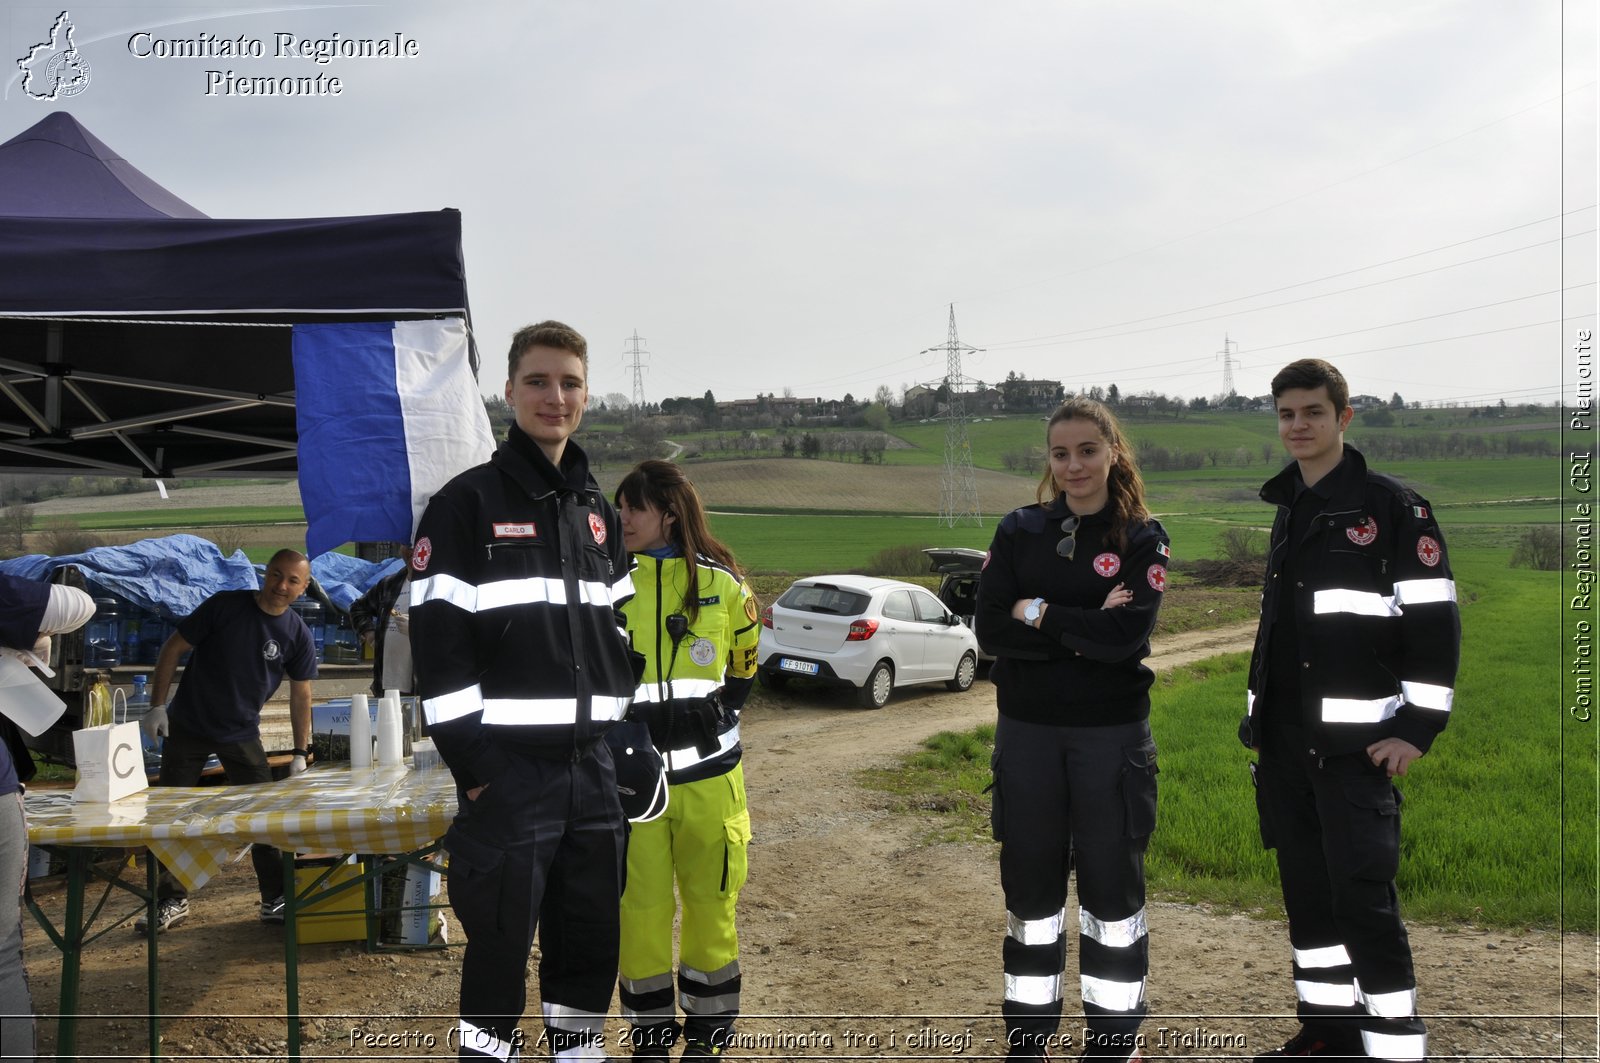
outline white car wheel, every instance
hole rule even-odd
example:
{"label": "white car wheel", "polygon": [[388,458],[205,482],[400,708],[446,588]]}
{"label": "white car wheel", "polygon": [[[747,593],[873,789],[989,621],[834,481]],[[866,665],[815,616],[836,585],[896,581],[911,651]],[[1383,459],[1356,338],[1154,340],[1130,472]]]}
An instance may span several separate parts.
{"label": "white car wheel", "polygon": [[969,690],[974,683],[977,667],[975,655],[969,652],[964,654],[957,666],[955,676],[946,683],[948,689],[955,692],[963,692]]}
{"label": "white car wheel", "polygon": [[858,692],[858,700],[862,707],[872,709],[880,709],[888,702],[893,686],[893,667],[888,661],[880,661],[874,668]]}

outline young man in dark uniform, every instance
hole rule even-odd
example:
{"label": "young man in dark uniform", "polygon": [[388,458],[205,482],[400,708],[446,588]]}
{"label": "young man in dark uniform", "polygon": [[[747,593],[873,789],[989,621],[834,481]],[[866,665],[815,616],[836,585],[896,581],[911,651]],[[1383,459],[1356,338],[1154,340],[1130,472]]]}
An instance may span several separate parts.
{"label": "young man in dark uniform", "polygon": [[[296,550],[283,549],[269,560],[260,590],[223,591],[211,596],[179,624],[160,651],[151,681],[152,710],[140,723],[147,737],[165,736],[159,785],[197,786],[209,756],[216,754],[232,786],[271,782],[272,775],[260,736],[259,724],[262,707],[288,676],[294,745],[291,776],[305,771],[311,724],[311,682],[318,675],[314,644],[307,626],[291,608],[310,583],[309,560]],[[261,897],[260,921],[281,924],[284,920],[284,878],[281,852],[269,845],[257,844],[250,849]],[[165,869],[158,890],[157,931],[164,931],[188,915],[187,890]],[[167,698],[181,656],[193,651],[175,695]],[[142,916],[135,929],[146,930]]]}
{"label": "young man in dark uniform", "polygon": [[412,559],[411,634],[418,685],[432,737],[458,785],[459,812],[444,841],[450,855],[449,898],[467,936],[460,990],[460,1058],[511,1060],[531,1044],[518,1026],[526,1001],[526,968],[536,927],[541,940],[540,995],[549,1048],[556,1060],[604,1060],[604,1024],[617,971],[626,826],[604,733],[627,712],[638,678],[618,609],[631,595],[630,565],[617,514],[599,492],[581,448],[570,442],[587,402],[585,339],[568,326],[551,321],[521,329],[512,340],[505,393],[517,419],[491,461],[461,474],[433,496],[421,520]]}
{"label": "young man in dark uniform", "polygon": [[1336,367],[1308,358],[1288,365],[1272,381],[1280,435],[1294,462],[1263,487],[1261,497],[1277,506],[1241,741],[1260,752],[1256,796],[1264,845],[1276,849],[1289,927],[1301,1033],[1258,1061],[1297,1055],[1423,1061],[1426,1051],[1425,1027],[1417,1012],[1413,965],[1394,883],[1398,866],[1401,795],[1391,782],[1427,751],[1450,717],[1461,636],[1456,592],[1440,531],[1428,502],[1390,477],[1369,471],[1361,454],[1342,440],[1352,416],[1346,382]]}

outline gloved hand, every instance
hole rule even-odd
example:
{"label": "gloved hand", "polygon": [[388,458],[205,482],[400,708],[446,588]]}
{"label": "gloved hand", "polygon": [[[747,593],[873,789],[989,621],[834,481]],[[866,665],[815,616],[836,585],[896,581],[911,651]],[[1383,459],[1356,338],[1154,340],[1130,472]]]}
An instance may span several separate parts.
{"label": "gloved hand", "polygon": [[159,737],[166,737],[169,733],[167,706],[162,706],[152,706],[139,723],[140,729],[145,739],[153,743]]}
{"label": "gloved hand", "polygon": [[307,770],[307,766],[306,757],[302,755],[294,755],[291,760],[289,774],[291,778],[300,774]]}

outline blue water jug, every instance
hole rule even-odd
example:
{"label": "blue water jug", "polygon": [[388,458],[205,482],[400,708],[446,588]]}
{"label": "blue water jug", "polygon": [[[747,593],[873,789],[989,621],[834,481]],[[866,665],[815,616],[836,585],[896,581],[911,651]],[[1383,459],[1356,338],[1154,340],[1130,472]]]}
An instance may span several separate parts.
{"label": "blue water jug", "polygon": [[322,663],[324,659],[325,636],[321,604],[308,598],[301,598],[294,603],[292,607],[300,616],[310,631],[313,640],[317,663]]}
{"label": "blue water jug", "polygon": [[118,667],[121,659],[119,614],[116,601],[110,598],[95,598],[96,611],[86,630],[84,662],[87,667],[110,668]]}

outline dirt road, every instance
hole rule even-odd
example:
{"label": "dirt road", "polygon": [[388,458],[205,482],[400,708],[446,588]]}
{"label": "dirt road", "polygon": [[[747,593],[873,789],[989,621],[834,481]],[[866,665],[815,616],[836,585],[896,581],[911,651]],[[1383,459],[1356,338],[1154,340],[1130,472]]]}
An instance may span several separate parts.
{"label": "dirt road", "polygon": [[[966,728],[993,718],[992,688],[982,681],[964,696],[933,688],[898,693],[881,712],[856,710],[845,696],[794,691],[753,706],[745,716],[746,761],[755,834],[751,879],[740,904],[745,1014],[736,1059],[864,1058],[977,1059],[1001,1055],[1000,949],[1004,912],[992,844],[927,845],[927,821],[886,812],[884,799],[856,784],[859,769],[890,764],[934,731]],[[1595,1058],[1593,939],[1483,929],[1412,927],[1412,937],[1434,1058]],[[1149,909],[1152,969],[1145,1055],[1149,1058],[1246,1057],[1280,1043],[1294,1028],[1286,933],[1279,921],[1153,900]],[[195,916],[162,938],[162,979],[168,1055],[180,1059],[283,1055],[281,932],[255,923],[253,879],[247,862],[232,867],[195,897]],[[453,951],[368,955],[342,944],[305,948],[301,978],[307,1057],[439,1058],[455,1009],[460,957]],[[144,955],[130,931],[121,930],[91,945],[85,959],[84,1008],[105,1018],[87,1023],[80,1036],[84,1059],[139,1051]],[[1250,625],[1169,638],[1152,661],[1158,668],[1238,647]],[[27,946],[36,1005],[53,1014],[59,961],[30,921]],[[1070,1008],[1062,1034],[1078,1034]]]}

